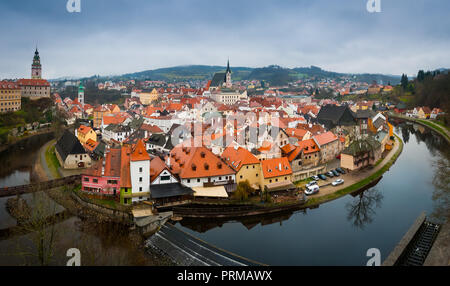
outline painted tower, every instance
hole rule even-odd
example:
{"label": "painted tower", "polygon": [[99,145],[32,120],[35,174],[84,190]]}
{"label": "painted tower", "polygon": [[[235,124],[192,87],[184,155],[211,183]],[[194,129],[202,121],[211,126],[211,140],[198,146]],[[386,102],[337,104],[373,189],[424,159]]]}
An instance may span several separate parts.
{"label": "painted tower", "polygon": [[41,79],[42,77],[42,73],[41,75],[42,68],[41,66],[39,53],[36,46],[36,48],[35,55],[34,55],[32,67],[31,74],[32,79]]}
{"label": "painted tower", "polygon": [[78,91],[78,102],[84,107],[85,102],[84,99],[84,87],[80,82],[80,85]]}
{"label": "painted tower", "polygon": [[226,80],[225,84],[227,88],[231,88],[232,86],[231,75],[231,71],[229,63],[229,61],[228,59],[227,65],[226,76]]}

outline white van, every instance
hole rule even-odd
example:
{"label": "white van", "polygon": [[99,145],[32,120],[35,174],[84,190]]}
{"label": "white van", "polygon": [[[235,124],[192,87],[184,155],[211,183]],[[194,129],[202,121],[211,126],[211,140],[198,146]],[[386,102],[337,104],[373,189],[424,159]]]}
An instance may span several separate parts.
{"label": "white van", "polygon": [[311,195],[315,194],[319,192],[319,186],[317,185],[311,185],[307,187],[306,186],[305,193],[307,195]]}

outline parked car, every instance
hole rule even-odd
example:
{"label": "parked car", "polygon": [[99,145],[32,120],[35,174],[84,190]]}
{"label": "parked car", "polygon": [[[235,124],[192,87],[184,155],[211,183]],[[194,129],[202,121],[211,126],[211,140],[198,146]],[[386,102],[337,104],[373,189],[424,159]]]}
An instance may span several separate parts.
{"label": "parked car", "polygon": [[317,176],[315,175],[310,178],[314,180],[314,181],[318,181],[320,178]]}
{"label": "parked car", "polygon": [[339,167],[335,169],[342,174],[346,174],[346,173],[342,168]]}
{"label": "parked car", "polygon": [[332,183],[333,186],[336,186],[344,183],[344,180],[342,179],[338,179],[333,182]]}
{"label": "parked car", "polygon": [[312,181],[307,184],[306,183],[306,187],[313,186],[313,185],[317,185],[317,181],[313,180],[315,181]]}
{"label": "parked car", "polygon": [[306,187],[305,191],[304,191],[306,195],[311,195],[315,194],[319,192],[319,186],[315,185],[311,185],[313,186]]}
{"label": "parked car", "polygon": [[318,177],[322,180],[327,180],[327,177],[323,174],[319,174]]}
{"label": "parked car", "polygon": [[334,175],[330,170],[329,172],[325,173],[325,175],[331,178],[335,176]]}
{"label": "parked car", "polygon": [[330,171],[334,174],[333,175],[337,177],[341,175],[338,171],[334,170],[332,170]]}

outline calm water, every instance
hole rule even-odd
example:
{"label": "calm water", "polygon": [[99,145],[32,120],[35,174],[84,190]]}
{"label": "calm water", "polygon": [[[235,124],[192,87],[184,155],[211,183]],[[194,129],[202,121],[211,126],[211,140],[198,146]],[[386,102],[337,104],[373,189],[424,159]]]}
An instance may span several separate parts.
{"label": "calm water", "polygon": [[[82,256],[81,265],[150,265],[158,263],[136,247],[137,242],[131,242],[128,230],[118,225],[100,224],[80,219],[69,214],[66,219],[45,229],[44,243],[48,245],[50,238],[50,234],[54,234],[55,242],[52,246],[54,254],[49,263],[51,265],[65,265],[68,259],[66,255],[67,249],[74,247],[80,249]],[[0,198],[0,266],[7,265],[41,265],[37,258],[37,248],[39,236],[37,232],[30,232],[25,228],[19,228],[20,233],[25,230],[26,234],[3,235],[6,229],[17,229],[17,222],[8,212],[5,207],[8,198]],[[32,167],[37,157],[39,148],[50,140],[53,136],[36,136],[0,153],[0,161],[2,165],[0,172],[0,187],[25,184],[38,179],[34,173]],[[64,208],[53,201],[45,193],[26,194],[21,196],[32,209],[41,209],[42,218],[63,212]]]}
{"label": "calm water", "polygon": [[[449,186],[432,180],[438,175],[448,175],[450,168],[450,156],[447,143],[433,132],[416,125],[401,123],[396,126],[396,133],[401,135],[405,142],[402,154],[377,185],[354,197],[349,195],[311,210],[282,216],[243,222],[222,222],[202,220],[183,220],[178,226],[202,239],[227,250],[269,265],[365,265],[367,261],[366,252],[369,248],[380,248],[383,261],[423,210],[435,220],[442,220],[448,213],[448,207],[450,193]],[[433,199],[433,195],[440,196],[441,200]],[[438,162],[445,167],[437,167]]]}

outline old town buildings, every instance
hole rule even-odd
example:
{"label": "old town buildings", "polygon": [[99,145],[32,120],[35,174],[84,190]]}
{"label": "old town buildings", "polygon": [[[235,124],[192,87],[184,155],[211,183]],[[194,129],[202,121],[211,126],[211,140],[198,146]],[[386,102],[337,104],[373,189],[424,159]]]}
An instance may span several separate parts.
{"label": "old town buildings", "polygon": [[21,88],[17,83],[9,81],[0,81],[0,113],[15,111],[21,110]]}

